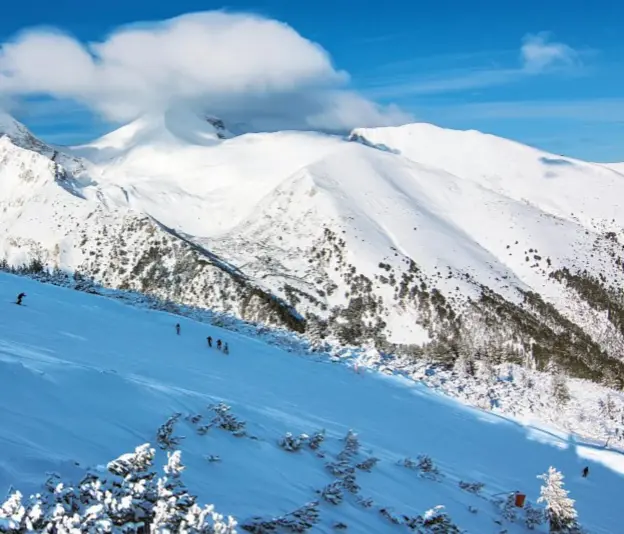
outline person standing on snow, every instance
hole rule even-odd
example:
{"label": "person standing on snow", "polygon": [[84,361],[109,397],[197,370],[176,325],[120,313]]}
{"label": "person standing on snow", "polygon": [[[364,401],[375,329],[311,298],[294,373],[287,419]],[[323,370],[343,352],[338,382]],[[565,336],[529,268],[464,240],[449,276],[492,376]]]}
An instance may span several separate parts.
{"label": "person standing on snow", "polygon": [[229,354],[229,350],[227,342],[224,345],[223,351],[225,354]]}
{"label": "person standing on snow", "polygon": [[176,331],[177,335],[180,335],[180,325],[178,322],[176,325]]}
{"label": "person standing on snow", "polygon": [[584,468],[582,474],[583,478],[586,478],[588,475],[589,471],[589,467],[587,466],[585,467]]}
{"label": "person standing on snow", "polygon": [[22,292],[17,297],[16,304],[21,306],[23,298],[27,295],[26,294]]}
{"label": "person standing on snow", "polygon": [[212,348],[212,337],[210,336],[207,337],[207,342],[209,347]]}
{"label": "person standing on snow", "polygon": [[219,338],[219,340],[217,340],[217,349],[220,350],[221,350],[222,346],[222,342]]}

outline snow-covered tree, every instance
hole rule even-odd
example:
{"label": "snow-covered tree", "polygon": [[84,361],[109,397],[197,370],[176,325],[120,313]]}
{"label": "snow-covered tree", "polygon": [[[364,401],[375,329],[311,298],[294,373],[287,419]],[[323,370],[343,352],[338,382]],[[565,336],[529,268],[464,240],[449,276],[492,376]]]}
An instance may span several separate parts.
{"label": "snow-covered tree", "polygon": [[541,488],[538,503],[544,503],[546,516],[548,520],[551,533],[571,534],[579,532],[577,520],[577,513],[574,507],[574,500],[568,497],[568,491],[563,488],[563,474],[551,466],[547,473],[538,476],[539,479],[544,480],[544,484]]}
{"label": "snow-covered tree", "polygon": [[552,394],[555,400],[560,407],[566,404],[570,401],[571,395],[567,383],[567,379],[562,373],[557,372],[553,375],[551,384],[552,390]]}
{"label": "snow-covered tree", "polygon": [[181,479],[184,468],[179,451],[169,453],[163,476],[159,478],[151,469],[155,450],[146,444],[136,448],[134,453],[125,454],[108,464],[109,476],[99,473],[89,473],[77,487],[63,484],[58,476],[52,476],[46,484],[44,496],[37,494],[24,504],[21,493],[15,491],[0,507],[0,532],[19,534],[47,533],[70,534],[118,532],[126,534],[148,533],[157,534],[236,534],[236,522],[232,517],[225,518],[215,512],[213,506],[199,507],[195,502],[195,497],[189,494]]}

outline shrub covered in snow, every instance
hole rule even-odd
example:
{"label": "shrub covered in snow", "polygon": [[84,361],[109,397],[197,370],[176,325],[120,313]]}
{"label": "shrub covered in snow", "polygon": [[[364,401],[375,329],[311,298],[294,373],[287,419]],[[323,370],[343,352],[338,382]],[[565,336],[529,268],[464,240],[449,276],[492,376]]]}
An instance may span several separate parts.
{"label": "shrub covered in snow", "polygon": [[253,534],[263,534],[286,531],[287,532],[302,533],[311,529],[319,520],[319,505],[318,501],[313,501],[290,513],[270,519],[266,519],[254,517],[240,525],[242,529]]}
{"label": "shrub covered in snow", "polygon": [[516,522],[518,518],[518,509],[515,503],[515,493],[508,493],[504,498],[500,499],[496,499],[494,502],[498,507],[503,518],[508,521],[512,522]]}
{"label": "shrub covered in snow", "polygon": [[293,436],[291,433],[287,433],[284,437],[281,438],[279,442],[279,446],[283,449],[289,452],[295,452],[300,450],[309,439],[310,438],[306,434],[302,434],[297,437]]}
{"label": "shrub covered in snow", "polygon": [[419,455],[416,462],[409,457],[398,463],[407,468],[418,472],[421,477],[433,480],[438,480],[442,475],[429,455]]}
{"label": "shrub covered in snow", "polygon": [[375,457],[371,457],[356,464],[356,467],[361,470],[368,472],[371,472],[372,468],[378,463],[379,459]]}
{"label": "shrub covered in snow", "polygon": [[175,424],[181,416],[181,413],[176,413],[165,422],[157,431],[157,441],[161,449],[166,450],[172,450],[178,447],[183,438],[184,437],[174,437],[173,434]]}
{"label": "shrub covered in snow", "polygon": [[460,534],[461,531],[444,511],[444,506],[439,505],[429,510],[422,515],[412,518],[405,516],[403,518],[404,524],[413,531],[422,534]]}
{"label": "shrub covered in snow", "polygon": [[339,504],[343,501],[344,495],[342,488],[343,484],[342,481],[338,480],[331,483],[326,486],[319,492],[321,496],[325,501],[335,505]]}
{"label": "shrub covered in snow", "polygon": [[212,421],[212,424],[217,426],[217,427],[232,433],[235,437],[242,437],[246,435],[246,423],[235,416],[230,412],[231,407],[223,403],[219,403],[208,408],[215,412],[215,416]]}
{"label": "shrub covered in snow", "polygon": [[312,435],[308,441],[309,447],[313,450],[318,450],[325,439],[325,430],[321,430],[316,432]]}
{"label": "shrub covered in snow", "polygon": [[122,455],[107,465],[110,476],[90,472],[77,486],[66,485],[56,476],[51,477],[46,484],[44,493],[33,496],[25,503],[20,492],[14,492],[0,508],[0,532],[19,534],[41,533],[76,534],[87,532],[99,533],[116,532],[127,534],[140,534],[148,532],[163,534],[173,532],[184,534],[236,534],[236,521],[231,517],[225,518],[216,512],[211,505],[202,508],[196,502],[196,498],[189,494],[181,479],[184,468],[179,451],[168,453],[168,460],[160,477],[152,470],[154,451],[147,443],[136,448],[134,452]]}
{"label": "shrub covered in snow", "polygon": [[525,516],[525,524],[528,529],[531,530],[540,525],[544,522],[544,512],[542,509],[536,508],[528,501],[524,508]]}
{"label": "shrub covered in snow", "polygon": [[359,440],[356,434],[350,429],[344,439],[344,446],[342,451],[338,456],[339,459],[350,459],[354,457],[358,454],[360,445]]}
{"label": "shrub covered in snow", "polygon": [[478,482],[473,482],[459,481],[459,487],[465,491],[479,495],[486,484]]}

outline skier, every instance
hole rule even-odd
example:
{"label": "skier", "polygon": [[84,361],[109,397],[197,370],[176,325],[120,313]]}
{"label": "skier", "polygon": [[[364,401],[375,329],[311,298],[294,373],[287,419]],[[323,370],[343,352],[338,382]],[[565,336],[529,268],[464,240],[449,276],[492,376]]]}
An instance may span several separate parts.
{"label": "skier", "polygon": [[21,306],[23,298],[27,295],[26,294],[22,292],[17,297],[16,304]]}
{"label": "skier", "polygon": [[219,338],[219,340],[217,340],[217,349],[220,350],[221,350],[222,346],[222,342]]}
{"label": "skier", "polygon": [[177,335],[180,335],[180,325],[178,322],[176,325],[176,331]]}
{"label": "skier", "polygon": [[589,467],[587,466],[585,467],[584,468],[582,474],[583,478],[586,478],[588,475],[589,471]]}
{"label": "skier", "polygon": [[212,348],[212,337],[210,336],[207,337],[207,342],[209,347]]}
{"label": "skier", "polygon": [[224,345],[223,351],[225,354],[229,354],[229,350],[227,342]]}

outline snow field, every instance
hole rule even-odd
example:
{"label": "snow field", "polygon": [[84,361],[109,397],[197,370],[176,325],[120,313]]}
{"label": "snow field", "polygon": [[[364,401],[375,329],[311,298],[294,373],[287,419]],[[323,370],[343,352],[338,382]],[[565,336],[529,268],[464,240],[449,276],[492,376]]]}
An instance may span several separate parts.
{"label": "snow field", "polygon": [[[579,442],[569,437],[469,408],[406,379],[368,373],[282,351],[262,341],[163,313],[134,308],[109,300],[0,273],[0,414],[0,488],[16,487],[26,495],[37,490],[49,470],[74,479],[88,466],[101,465],[147,441],[156,447],[155,430],[177,411],[183,414],[173,434],[185,437],[179,446],[187,469],[183,478],[202,503],[213,503],[219,512],[235,516],[241,522],[254,515],[271,516],[288,512],[319,497],[315,492],[335,480],[325,467],[343,447],[342,439],[351,428],[360,436],[360,460],[372,456],[380,459],[370,473],[356,470],[360,496],[374,500],[374,507],[362,508],[351,494],[340,505],[321,504],[321,521],[313,532],[331,532],[334,521],[345,522],[351,532],[400,532],[378,510],[386,506],[398,515],[418,515],[441,503],[457,525],[471,533],[498,533],[502,527],[493,521],[501,517],[489,501],[459,489],[458,481],[485,482],[484,496],[520,489],[535,503],[541,482],[535,478],[551,465],[564,472],[566,487],[576,502],[581,524],[594,533],[614,534],[622,531],[622,514],[617,505],[624,485],[621,455]],[[238,437],[215,427],[202,436],[184,416],[202,414],[207,423],[211,416],[208,404],[227,402],[235,416],[246,422],[247,437]],[[297,452],[286,452],[276,444],[286,432],[311,434],[325,428],[324,459],[305,447]],[[396,462],[428,453],[443,476],[439,482],[426,479]],[[229,342],[229,356],[206,347],[206,335]],[[19,291],[27,293],[23,308],[12,304]],[[521,524],[504,524],[511,534],[526,531]],[[584,465],[591,467],[588,480],[580,477]],[[208,462],[208,455],[219,455],[221,462]],[[181,323],[181,336],[175,335],[175,323]],[[468,505],[479,510],[471,514]]]}

